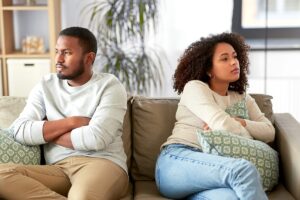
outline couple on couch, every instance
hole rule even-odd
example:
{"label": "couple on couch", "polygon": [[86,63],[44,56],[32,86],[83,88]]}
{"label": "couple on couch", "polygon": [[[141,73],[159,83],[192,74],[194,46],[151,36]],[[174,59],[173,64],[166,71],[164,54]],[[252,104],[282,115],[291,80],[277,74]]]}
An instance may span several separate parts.
{"label": "couple on couch", "polygon": [[[43,145],[46,165],[0,164],[0,198],[9,199],[113,199],[120,199],[126,194],[129,182],[126,160],[121,137],[123,118],[126,111],[127,94],[121,83],[112,75],[93,72],[92,68],[97,52],[97,42],[95,36],[87,29],[79,27],[70,27],[61,31],[56,44],[56,74],[49,74],[31,91],[24,110],[11,126],[8,134],[17,142],[28,145]],[[241,36],[231,33],[224,33],[203,38],[191,44],[180,59],[174,75],[174,88],[181,96],[176,115],[176,122],[173,133],[163,145],[156,166],[156,181],[158,189],[163,196],[174,199],[253,199],[268,199],[264,191],[272,189],[278,178],[278,174],[272,172],[271,181],[265,182],[257,164],[250,160],[238,158],[215,152],[206,138],[212,135],[226,136],[243,141],[262,141],[255,148],[274,140],[275,130],[271,123],[259,109],[253,98],[246,94],[248,65],[248,47]],[[243,155],[251,155],[249,151]]]}

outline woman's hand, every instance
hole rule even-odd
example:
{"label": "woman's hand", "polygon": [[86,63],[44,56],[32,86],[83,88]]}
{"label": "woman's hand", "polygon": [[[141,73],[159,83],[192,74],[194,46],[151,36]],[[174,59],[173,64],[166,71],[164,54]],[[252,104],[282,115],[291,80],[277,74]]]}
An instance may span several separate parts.
{"label": "woman's hand", "polygon": [[234,119],[240,123],[243,127],[247,127],[245,126],[247,125],[245,120],[241,118],[235,117]]}
{"label": "woman's hand", "polygon": [[209,126],[207,126],[209,125],[205,123],[202,128],[203,128],[204,132],[205,131],[211,130]]}

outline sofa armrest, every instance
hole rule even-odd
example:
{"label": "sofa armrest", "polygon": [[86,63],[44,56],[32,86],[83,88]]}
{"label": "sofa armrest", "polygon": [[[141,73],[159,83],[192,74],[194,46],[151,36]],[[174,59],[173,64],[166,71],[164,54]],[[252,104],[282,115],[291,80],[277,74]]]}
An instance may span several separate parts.
{"label": "sofa armrest", "polygon": [[274,114],[276,134],[275,142],[279,153],[281,165],[281,178],[285,187],[296,199],[300,199],[300,189],[299,191],[300,180],[300,125],[293,116],[287,113],[277,113]]}

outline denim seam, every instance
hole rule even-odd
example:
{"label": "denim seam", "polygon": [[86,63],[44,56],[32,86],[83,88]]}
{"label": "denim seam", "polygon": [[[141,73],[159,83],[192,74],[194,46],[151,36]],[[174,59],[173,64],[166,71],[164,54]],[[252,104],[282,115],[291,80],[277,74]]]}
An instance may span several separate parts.
{"label": "denim seam", "polygon": [[193,159],[182,157],[168,153],[169,154],[165,154],[167,155],[171,158],[175,158],[176,159],[190,162],[195,163],[201,164],[204,165],[217,167],[221,169],[226,169],[224,170],[231,171],[232,169],[233,168],[226,167],[222,165],[215,164],[215,163],[213,164],[201,161],[200,161]]}

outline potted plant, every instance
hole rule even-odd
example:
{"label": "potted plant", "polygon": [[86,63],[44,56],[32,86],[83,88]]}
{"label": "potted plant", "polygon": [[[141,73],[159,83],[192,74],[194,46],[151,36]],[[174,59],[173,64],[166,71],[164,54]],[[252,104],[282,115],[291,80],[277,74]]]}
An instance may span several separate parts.
{"label": "potted plant", "polygon": [[100,61],[103,71],[116,75],[125,86],[129,93],[148,94],[151,89],[159,89],[162,83],[163,75],[162,63],[160,57],[161,53],[157,53],[157,49],[151,48],[147,45],[147,36],[150,30],[154,30],[157,23],[157,17],[158,13],[157,0],[95,0],[95,1],[86,5],[82,11],[82,15],[89,15],[89,27],[97,32]]}

